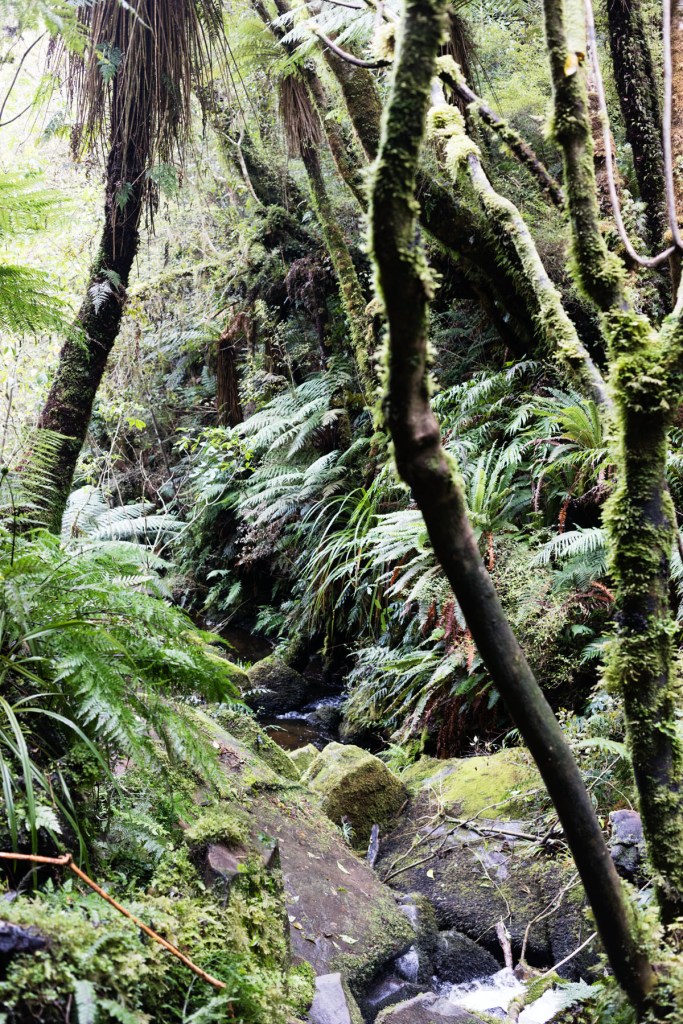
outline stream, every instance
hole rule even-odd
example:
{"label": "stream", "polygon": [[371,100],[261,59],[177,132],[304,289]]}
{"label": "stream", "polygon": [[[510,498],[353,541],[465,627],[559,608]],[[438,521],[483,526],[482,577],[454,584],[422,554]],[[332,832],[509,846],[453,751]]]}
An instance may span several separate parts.
{"label": "stream", "polygon": [[[514,997],[522,993],[525,988],[510,969],[504,969],[491,976],[458,985],[444,985],[440,990],[440,995],[449,1002],[464,1009],[488,1013],[494,1016],[500,1015],[504,1019],[509,1005]],[[518,1019],[520,1024],[546,1024],[560,1011],[588,994],[589,986],[581,981],[559,988],[554,987],[548,990],[538,999],[523,1009]]]}
{"label": "stream", "polygon": [[[259,722],[277,744],[287,751],[292,751],[311,743],[320,750],[328,743],[339,738],[339,727],[346,695],[340,692],[339,684],[331,685],[316,666],[302,672],[308,683],[307,700],[303,707],[275,716],[259,716]],[[471,1011],[485,1013],[494,1018],[506,1019],[508,1007],[514,998],[525,991],[525,986],[510,969],[501,969],[494,974],[459,984],[451,984],[436,977],[432,978],[431,991],[439,996],[439,1006],[445,1004]],[[583,981],[561,988],[553,987],[531,1004],[523,1009],[518,1018],[519,1024],[548,1024],[558,1012],[586,995],[588,987]],[[217,629],[241,660],[254,663],[272,653],[272,647],[268,640],[236,625],[228,624]],[[365,737],[364,747],[376,753],[383,745],[380,739],[374,744]]]}

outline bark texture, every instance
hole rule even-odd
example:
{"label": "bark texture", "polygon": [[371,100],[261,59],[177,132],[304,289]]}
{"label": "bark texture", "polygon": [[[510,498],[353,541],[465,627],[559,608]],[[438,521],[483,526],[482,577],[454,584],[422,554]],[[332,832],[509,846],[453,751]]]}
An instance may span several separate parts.
{"label": "bark texture", "polygon": [[563,150],[577,279],[603,314],[602,322],[609,349],[612,387],[617,412],[616,435],[617,484],[606,506],[604,516],[616,593],[616,635],[611,644],[607,670],[609,682],[623,693],[628,739],[649,855],[655,871],[656,889],[662,919],[667,925],[683,915],[683,751],[677,724],[678,688],[673,657],[674,622],[669,603],[669,566],[677,525],[666,481],[667,433],[681,397],[682,332],[679,316],[669,316],[658,334],[644,316],[633,311],[627,301],[623,269],[608,251],[600,233],[586,87],[582,70],[568,76],[565,69],[579,62],[567,43],[561,0],[545,0],[545,16],[554,94],[556,139]]}
{"label": "bark texture", "polygon": [[627,139],[632,148],[635,171],[641,197],[646,205],[648,240],[654,250],[660,247],[665,232],[664,177],[663,166],[661,114],[657,86],[649,44],[644,24],[641,0],[608,0],[609,39],[614,73]]}
{"label": "bark texture", "polygon": [[407,0],[400,45],[373,186],[371,213],[371,243],[389,324],[389,357],[386,413],[400,474],[410,486],[425,519],[434,550],[452,586],[482,656],[513,717],[537,763],[559,815],[588,896],[615,975],[636,1005],[642,1005],[654,980],[648,962],[637,949],[621,887],[582,779],[561,731],[511,631],[483,562],[466,514],[461,482],[442,446],[439,429],[429,403],[427,312],[433,284],[421,249],[415,242],[416,220],[415,184],[436,55],[441,37],[445,5],[444,0]]}
{"label": "bark texture", "polygon": [[[144,155],[131,139],[126,144],[118,137],[112,145],[107,163],[104,223],[98,254],[92,268],[86,296],[72,329],[61,350],[57,369],[38,423],[38,428],[53,431],[61,436],[53,467],[54,483],[46,513],[46,526],[55,532],[59,532],[62,517],[72,485],[78,458],[86,437],[96,394],[103,376],[108,358],[119,332],[129,277],[139,244],[139,226],[143,205]],[[121,200],[121,185],[125,180],[131,184],[125,204]],[[123,177],[124,166],[128,178]]]}

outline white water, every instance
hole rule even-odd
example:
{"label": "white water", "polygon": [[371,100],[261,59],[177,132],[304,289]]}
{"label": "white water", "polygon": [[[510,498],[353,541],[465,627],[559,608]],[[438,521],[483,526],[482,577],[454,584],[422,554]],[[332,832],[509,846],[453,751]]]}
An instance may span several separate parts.
{"label": "white water", "polygon": [[[451,1003],[473,1011],[491,1012],[497,1010],[506,1011],[513,998],[524,991],[524,986],[509,969],[504,969],[491,976],[451,987],[442,993]],[[547,1024],[557,1012],[588,993],[588,985],[577,984],[563,988],[553,988],[548,990],[537,1000],[523,1010],[519,1018],[519,1024]]]}

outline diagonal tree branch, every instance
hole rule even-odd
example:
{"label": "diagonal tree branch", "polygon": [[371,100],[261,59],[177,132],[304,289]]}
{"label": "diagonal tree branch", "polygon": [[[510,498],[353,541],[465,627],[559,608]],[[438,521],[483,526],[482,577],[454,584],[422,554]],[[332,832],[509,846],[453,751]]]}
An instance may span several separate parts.
{"label": "diagonal tree branch", "polygon": [[399,49],[372,190],[370,235],[379,288],[384,300],[389,327],[388,375],[385,408],[400,475],[410,486],[423,515],[433,547],[458,600],[482,656],[540,770],[560,817],[617,979],[637,1007],[643,1005],[654,982],[653,970],[636,945],[620,883],[577,767],[560,728],[517,643],[482,560],[466,513],[461,481],[442,446],[438,424],[431,409],[428,364],[428,307],[434,285],[416,236],[417,206],[414,193],[437,52],[443,29],[445,0],[407,0]]}

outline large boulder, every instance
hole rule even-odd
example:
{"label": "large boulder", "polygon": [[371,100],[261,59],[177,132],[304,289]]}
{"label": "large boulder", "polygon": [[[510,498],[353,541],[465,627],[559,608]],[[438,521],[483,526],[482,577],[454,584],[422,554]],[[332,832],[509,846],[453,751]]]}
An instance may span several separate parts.
{"label": "large boulder", "polygon": [[330,743],[321,751],[302,779],[319,799],[324,812],[337,826],[347,821],[353,829],[352,844],[359,849],[367,848],[373,824],[378,824],[381,830],[392,821],[407,800],[408,794],[402,783],[381,760],[359,747]]}
{"label": "large boulder", "polygon": [[[301,785],[279,774],[244,742],[228,732],[223,724],[198,711],[197,716],[211,737],[228,786],[216,828],[210,821],[194,827],[193,838],[226,845],[229,850],[208,848],[205,873],[229,880],[234,864],[240,873],[239,862],[245,849],[251,852],[251,860],[269,868],[276,855],[284,880],[284,897],[293,960],[309,962],[317,976],[339,973],[357,997],[414,942],[413,927],[398,905],[395,893],[381,882],[369,864],[350,850],[339,831],[322,811],[317,800]],[[225,815],[233,815],[241,821],[232,823]]]}
{"label": "large boulder", "polygon": [[[516,748],[485,757],[441,761],[425,758],[402,775],[411,792],[411,801],[397,828],[383,840],[377,868],[381,878],[404,893],[420,893],[432,902],[440,930],[454,930],[486,948],[499,962],[503,957],[496,933],[497,922],[504,921],[511,935],[513,954],[519,958],[529,924],[525,956],[530,965],[545,968],[559,962],[582,943],[591,929],[585,918],[586,900],[570,860],[543,856],[531,839],[535,809],[528,813],[525,793],[537,800],[543,784],[526,752]],[[583,975],[596,960],[599,947],[596,941],[568,963],[560,972],[573,980]]]}
{"label": "large boulder", "polygon": [[287,713],[299,709],[306,703],[308,687],[306,679],[274,654],[253,665],[247,672],[248,686],[243,692],[243,698],[249,706],[263,716],[274,716]]}

